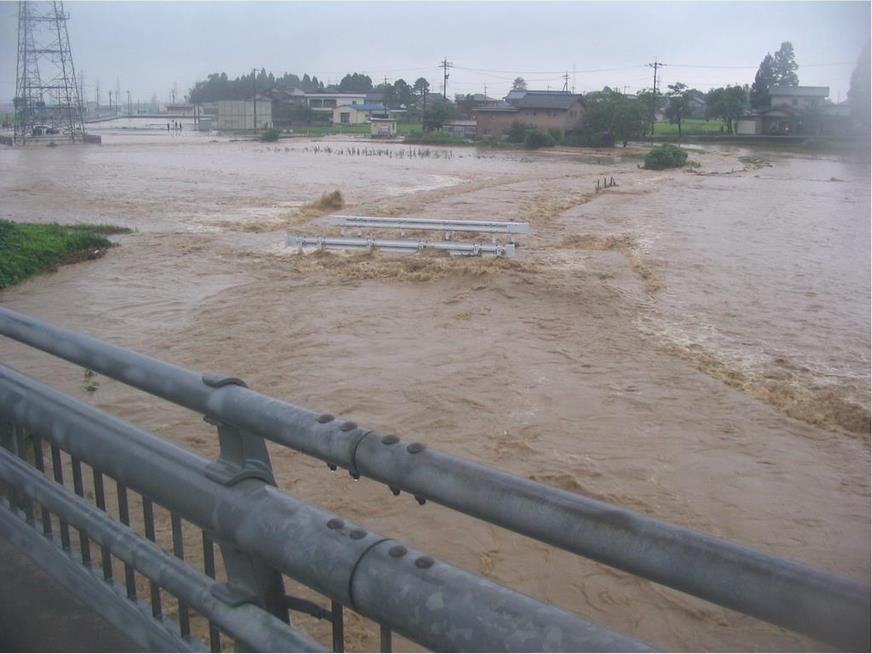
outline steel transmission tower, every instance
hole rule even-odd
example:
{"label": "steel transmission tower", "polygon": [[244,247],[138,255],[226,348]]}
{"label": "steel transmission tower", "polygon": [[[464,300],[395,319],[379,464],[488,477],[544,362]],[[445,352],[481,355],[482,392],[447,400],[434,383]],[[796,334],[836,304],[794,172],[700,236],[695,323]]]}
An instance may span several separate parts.
{"label": "steel transmission tower", "polygon": [[62,1],[38,2],[19,0],[18,53],[15,106],[15,143],[23,143],[45,131],[42,126],[73,141],[84,141],[84,130],[82,106],[69,41],[67,22],[68,16],[64,10]]}

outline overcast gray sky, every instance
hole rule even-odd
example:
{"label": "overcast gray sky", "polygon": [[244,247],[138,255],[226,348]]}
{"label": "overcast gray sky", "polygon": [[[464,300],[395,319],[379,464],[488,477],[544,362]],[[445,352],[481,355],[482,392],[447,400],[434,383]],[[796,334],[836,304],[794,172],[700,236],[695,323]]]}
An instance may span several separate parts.
{"label": "overcast gray sky", "polygon": [[[95,81],[100,80],[103,100],[119,79],[122,92],[130,89],[133,99],[167,98],[174,81],[182,92],[211,72],[227,72],[231,78],[255,67],[274,72],[314,73],[325,82],[338,81],[345,72],[364,72],[375,80],[426,77],[434,90],[441,90],[441,71],[436,65],[445,57],[454,64],[448,84],[449,94],[487,91],[490,96],[502,97],[516,74],[526,78],[530,88],[562,88],[562,72],[574,70],[575,89],[586,92],[607,85],[636,90],[651,84],[651,70],[645,65],[657,59],[668,64],[661,72],[664,84],[680,81],[703,90],[729,83],[751,83],[761,58],[788,39],[795,47],[801,85],[829,85],[832,100],[845,99],[850,75],[862,47],[870,39],[870,4],[866,2],[427,2],[68,2],[69,34],[77,71],[84,71],[86,97],[93,99]],[[0,2],[0,101],[11,100],[15,87],[18,2]]]}

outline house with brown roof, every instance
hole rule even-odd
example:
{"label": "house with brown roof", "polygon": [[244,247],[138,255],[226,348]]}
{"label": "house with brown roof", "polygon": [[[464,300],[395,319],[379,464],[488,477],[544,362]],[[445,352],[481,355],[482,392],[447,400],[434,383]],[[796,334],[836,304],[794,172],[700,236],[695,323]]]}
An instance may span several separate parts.
{"label": "house with brown roof", "polygon": [[562,92],[538,91],[513,91],[504,103],[491,107],[481,107],[475,110],[475,118],[477,122],[477,134],[479,138],[486,137],[501,138],[514,123],[520,123],[544,131],[551,129],[565,131],[575,126],[584,112],[584,102],[581,95]]}

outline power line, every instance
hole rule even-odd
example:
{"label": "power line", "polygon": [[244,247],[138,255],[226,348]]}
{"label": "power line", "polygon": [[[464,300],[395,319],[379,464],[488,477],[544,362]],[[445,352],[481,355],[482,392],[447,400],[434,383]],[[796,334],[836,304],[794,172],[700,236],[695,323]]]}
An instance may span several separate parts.
{"label": "power line", "polygon": [[[670,67],[683,68],[723,69],[757,69],[760,64],[748,65],[730,65],[726,66],[718,65],[692,64],[669,64]],[[850,62],[839,62],[837,63],[803,64],[799,68],[829,67],[840,66],[849,66],[854,64]]]}

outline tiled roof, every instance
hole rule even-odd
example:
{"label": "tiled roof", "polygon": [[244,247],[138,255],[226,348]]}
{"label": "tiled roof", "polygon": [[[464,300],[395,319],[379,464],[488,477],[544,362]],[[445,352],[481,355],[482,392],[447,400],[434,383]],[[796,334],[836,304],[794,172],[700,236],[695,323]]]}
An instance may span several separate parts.
{"label": "tiled roof", "polygon": [[568,110],[572,105],[581,100],[581,96],[565,93],[539,93],[529,92],[514,103],[521,109],[549,109]]}

